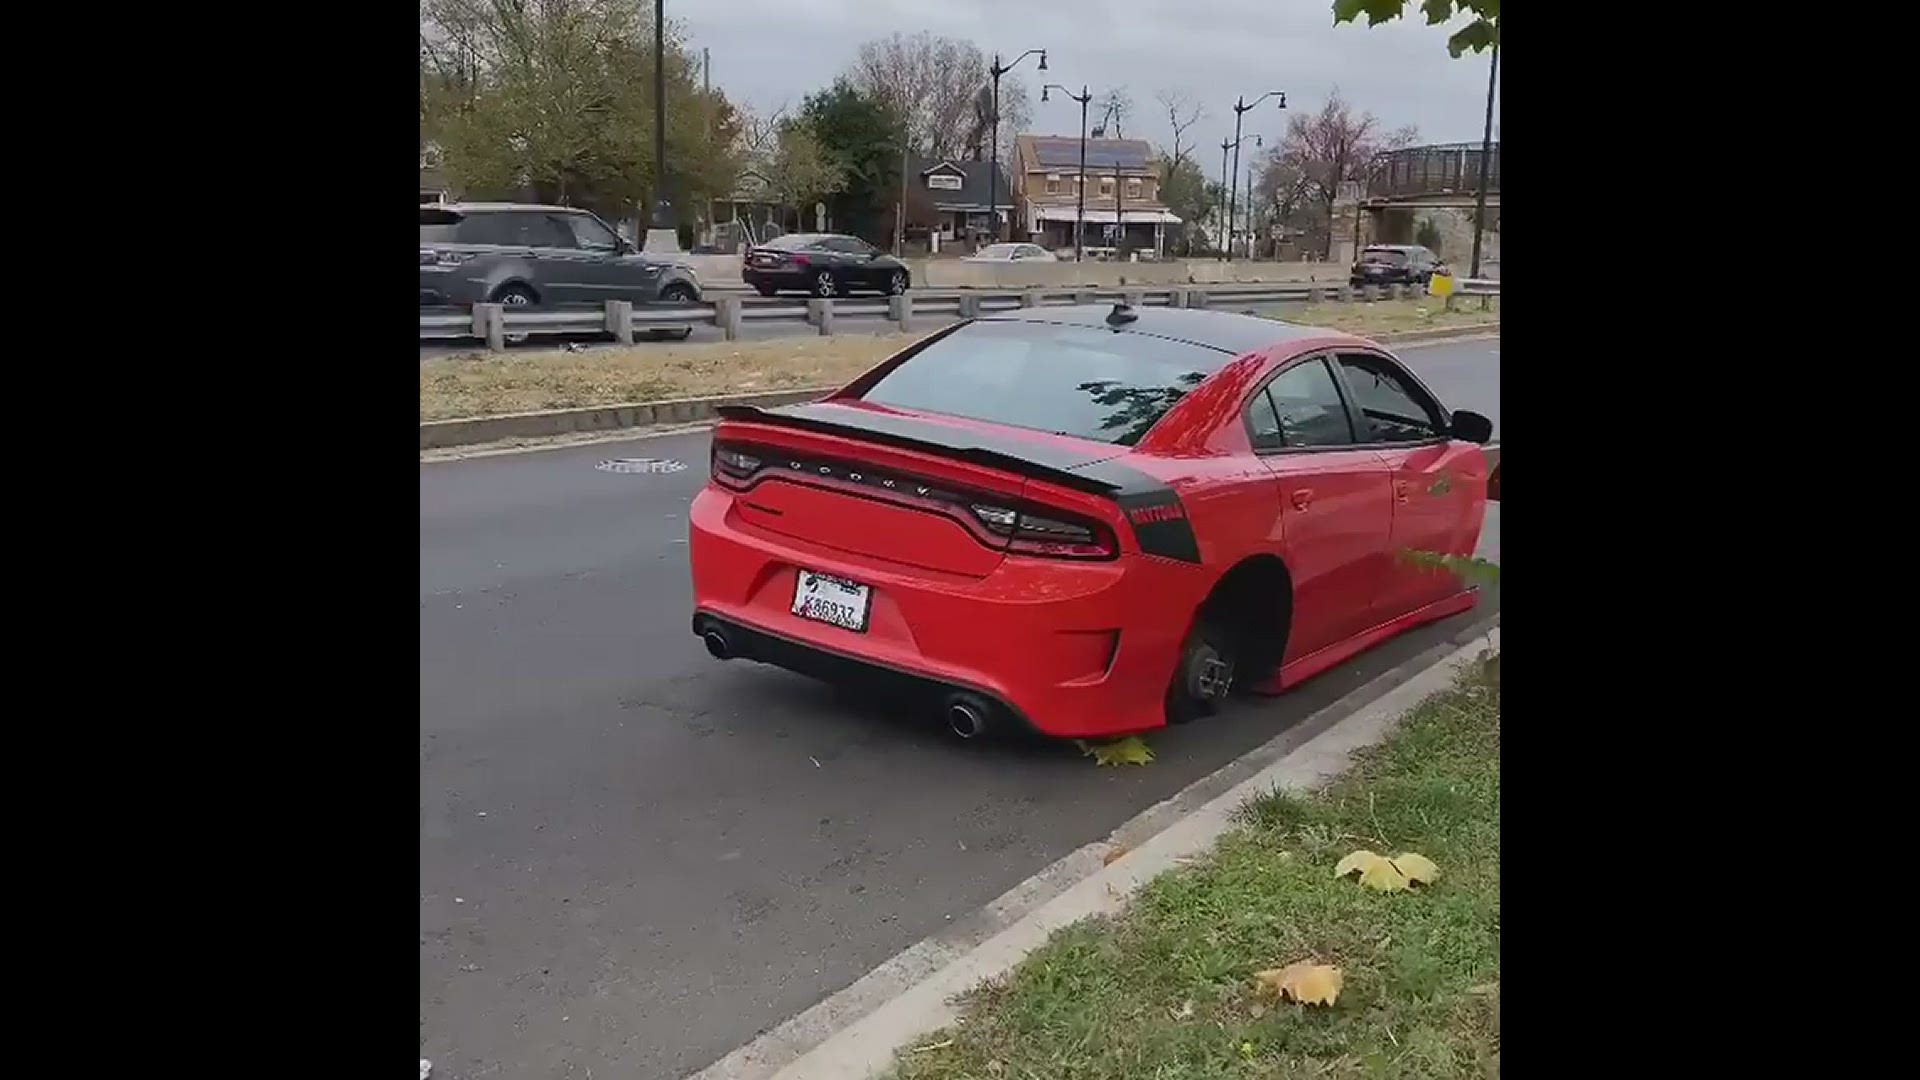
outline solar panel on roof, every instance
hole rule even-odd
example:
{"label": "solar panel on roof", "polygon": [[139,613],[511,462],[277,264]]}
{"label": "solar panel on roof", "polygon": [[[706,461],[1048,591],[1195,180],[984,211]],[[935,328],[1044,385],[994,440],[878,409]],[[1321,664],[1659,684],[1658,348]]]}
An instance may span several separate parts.
{"label": "solar panel on roof", "polygon": [[[1088,140],[1085,160],[1089,169],[1104,168],[1111,169],[1117,164],[1123,168],[1146,168],[1149,163],[1149,156],[1145,148],[1138,143],[1118,144],[1110,142]],[[1034,151],[1041,165],[1045,167],[1078,167],[1080,159],[1079,139],[1052,137],[1034,140]]]}

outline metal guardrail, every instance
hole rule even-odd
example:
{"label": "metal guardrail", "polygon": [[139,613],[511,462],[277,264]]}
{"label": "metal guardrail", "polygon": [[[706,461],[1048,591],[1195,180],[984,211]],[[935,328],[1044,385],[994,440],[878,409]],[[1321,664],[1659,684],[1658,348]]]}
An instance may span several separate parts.
{"label": "metal guardrail", "polygon": [[[1422,295],[1414,286],[1340,286],[1313,283],[1058,289],[933,291],[878,298],[794,299],[715,295],[708,304],[637,304],[615,300],[602,305],[528,306],[477,304],[470,309],[421,308],[420,333],[421,340],[482,339],[494,350],[504,350],[507,339],[527,334],[607,334],[629,344],[639,332],[707,325],[721,327],[729,341],[738,337],[743,322],[804,322],[829,336],[837,317],[886,318],[909,331],[915,318],[933,316],[969,318],[985,313],[1023,308],[1124,301],[1135,305],[1198,308],[1243,304],[1329,301],[1357,302]],[[1450,310],[1460,297],[1497,297],[1500,283],[1492,279],[1454,279],[1454,293],[1445,300]]]}

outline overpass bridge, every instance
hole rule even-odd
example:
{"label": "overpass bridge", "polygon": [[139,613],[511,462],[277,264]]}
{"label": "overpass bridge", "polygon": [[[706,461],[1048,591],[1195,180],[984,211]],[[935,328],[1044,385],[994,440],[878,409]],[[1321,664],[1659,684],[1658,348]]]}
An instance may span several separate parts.
{"label": "overpass bridge", "polygon": [[[1381,153],[1369,165],[1361,204],[1371,213],[1393,208],[1470,208],[1476,203],[1482,148],[1480,142],[1417,146]],[[1499,206],[1500,176],[1500,143],[1492,143],[1487,179],[1487,205],[1491,208]]]}

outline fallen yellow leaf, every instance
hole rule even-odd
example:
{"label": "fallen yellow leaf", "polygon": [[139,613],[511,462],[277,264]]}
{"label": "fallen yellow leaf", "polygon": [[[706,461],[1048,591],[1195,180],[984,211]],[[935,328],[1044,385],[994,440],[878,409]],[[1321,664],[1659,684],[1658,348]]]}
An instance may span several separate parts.
{"label": "fallen yellow leaf", "polygon": [[1417,882],[1430,885],[1439,875],[1439,867],[1426,857],[1417,853],[1401,853],[1392,860],[1395,867],[1410,882]]}
{"label": "fallen yellow leaf", "polygon": [[1369,850],[1362,849],[1354,852],[1340,860],[1335,869],[1335,877],[1342,877],[1358,871],[1362,885],[1382,891],[1399,891],[1409,888],[1407,877],[1396,867],[1392,861]]}
{"label": "fallen yellow leaf", "polygon": [[1256,972],[1255,979],[1258,984],[1284,997],[1290,997],[1298,1003],[1332,1005],[1342,989],[1343,975],[1338,967],[1300,960],[1283,968]]}
{"label": "fallen yellow leaf", "polygon": [[1130,736],[1113,742],[1094,744],[1081,743],[1083,752],[1094,757],[1100,766],[1145,765],[1154,760],[1153,750],[1137,737]]}
{"label": "fallen yellow leaf", "polygon": [[1400,891],[1410,889],[1410,884],[1406,876],[1396,867],[1392,861],[1384,858],[1378,858],[1363,870],[1360,876],[1360,883],[1364,886],[1386,892]]}
{"label": "fallen yellow leaf", "polygon": [[1363,870],[1374,862],[1380,860],[1381,856],[1369,850],[1360,849],[1344,857],[1337,863],[1334,873],[1335,877],[1341,877],[1359,870]]}

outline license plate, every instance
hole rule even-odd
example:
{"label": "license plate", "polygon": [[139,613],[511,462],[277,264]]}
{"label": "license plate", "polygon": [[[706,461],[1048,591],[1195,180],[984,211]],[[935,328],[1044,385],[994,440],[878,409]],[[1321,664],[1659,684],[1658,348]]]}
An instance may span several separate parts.
{"label": "license plate", "polygon": [[841,578],[801,569],[798,574],[791,612],[800,617],[833,625],[853,632],[864,632],[867,626],[871,596],[870,587]]}

